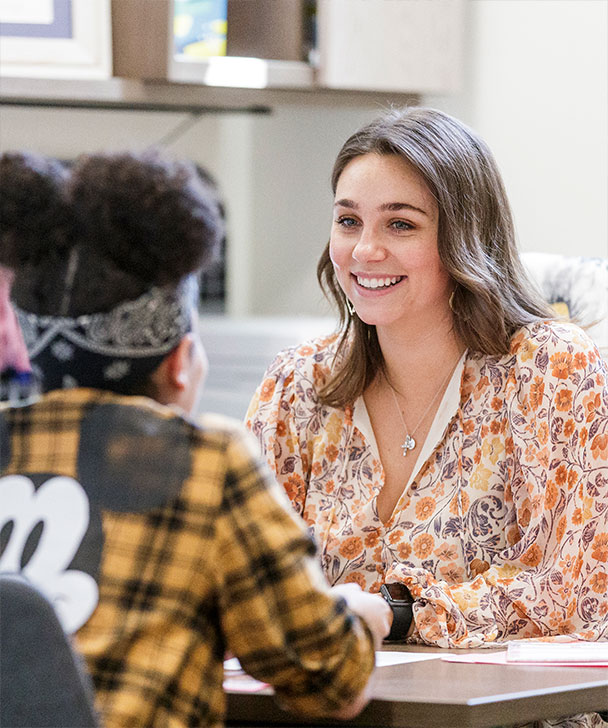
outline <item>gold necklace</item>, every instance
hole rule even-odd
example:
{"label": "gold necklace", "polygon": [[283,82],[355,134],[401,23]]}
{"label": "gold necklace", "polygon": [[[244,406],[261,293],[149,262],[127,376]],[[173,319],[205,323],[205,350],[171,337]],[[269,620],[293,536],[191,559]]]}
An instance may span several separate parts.
{"label": "gold necklace", "polygon": [[439,396],[444,390],[444,388],[455,369],[460,357],[456,363],[450,370],[441,383],[436,393],[429,404],[415,427],[411,431],[406,423],[402,412],[396,397],[396,392],[394,388],[386,378],[386,380],[392,394],[394,401],[405,431],[405,439],[401,445],[403,457],[407,456],[408,452],[416,447],[417,444],[414,435],[420,426],[433,405]]}

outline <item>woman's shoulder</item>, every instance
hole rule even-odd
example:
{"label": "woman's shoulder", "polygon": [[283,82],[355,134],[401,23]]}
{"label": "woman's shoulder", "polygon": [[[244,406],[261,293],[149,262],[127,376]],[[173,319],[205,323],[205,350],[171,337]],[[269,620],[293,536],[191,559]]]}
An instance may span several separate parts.
{"label": "woman's shoulder", "polygon": [[266,372],[266,376],[278,379],[287,377],[293,374],[299,378],[308,377],[316,373],[317,378],[321,370],[329,372],[338,348],[339,334],[335,333],[314,338],[294,346],[283,349],[276,356]]}
{"label": "woman's shoulder", "polygon": [[552,355],[560,353],[572,355],[583,353],[590,355],[593,361],[599,356],[597,347],[585,331],[574,323],[563,320],[551,320],[547,321],[539,321],[525,325],[516,331],[511,340],[509,356],[515,355],[518,360],[526,361],[536,358],[539,354]]}
{"label": "woman's shoulder", "polygon": [[262,421],[276,417],[276,411],[280,410],[294,414],[297,410],[299,418],[306,418],[318,411],[319,403],[318,392],[330,371],[339,344],[339,333],[312,339],[280,351],[268,368],[249,406],[246,418],[246,424],[256,435]]}
{"label": "woman's shoulder", "polygon": [[524,389],[542,380],[552,388],[573,386],[584,389],[594,386],[604,386],[606,381],[606,365],[601,356],[597,347],[585,331],[573,323],[565,321],[542,321],[527,325],[518,330],[512,338],[510,352],[505,361],[509,376],[513,383],[518,382]]}

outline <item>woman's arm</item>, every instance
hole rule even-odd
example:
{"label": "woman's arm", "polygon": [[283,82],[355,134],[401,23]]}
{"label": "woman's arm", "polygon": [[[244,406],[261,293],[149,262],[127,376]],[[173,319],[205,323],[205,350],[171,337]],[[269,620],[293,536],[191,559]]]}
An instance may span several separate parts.
{"label": "woman's arm", "polygon": [[245,421],[246,426],[258,440],[263,455],[272,472],[283,486],[295,510],[299,515],[303,515],[309,479],[310,458],[308,458],[306,437],[301,435],[301,431],[306,432],[306,423],[313,415],[310,411],[310,402],[301,396],[300,387],[311,389],[315,386],[301,371],[296,372],[297,361],[307,354],[308,347],[300,347],[280,352],[268,368],[249,406]]}

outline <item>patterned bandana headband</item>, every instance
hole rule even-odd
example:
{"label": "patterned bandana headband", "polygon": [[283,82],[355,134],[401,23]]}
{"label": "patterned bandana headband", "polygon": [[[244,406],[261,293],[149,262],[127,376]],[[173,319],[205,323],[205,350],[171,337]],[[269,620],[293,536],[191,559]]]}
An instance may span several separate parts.
{"label": "patterned bandana headband", "polygon": [[152,288],[135,300],[123,302],[108,312],[85,315],[74,318],[63,316],[40,316],[15,307],[34,372],[40,377],[43,391],[75,387],[89,387],[127,394],[153,372],[165,357],[193,327],[193,312],[197,309],[198,285],[195,275],[189,275],[174,289]]}

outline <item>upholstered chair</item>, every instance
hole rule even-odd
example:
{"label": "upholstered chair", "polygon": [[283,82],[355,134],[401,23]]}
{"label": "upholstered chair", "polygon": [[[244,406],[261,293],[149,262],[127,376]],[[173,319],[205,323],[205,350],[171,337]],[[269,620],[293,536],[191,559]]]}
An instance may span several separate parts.
{"label": "upholstered chair", "polygon": [[608,258],[597,258],[534,252],[522,253],[523,261],[531,277],[536,283],[547,301],[552,304],[558,314],[570,319],[585,329],[598,346],[604,358],[608,360]]}

